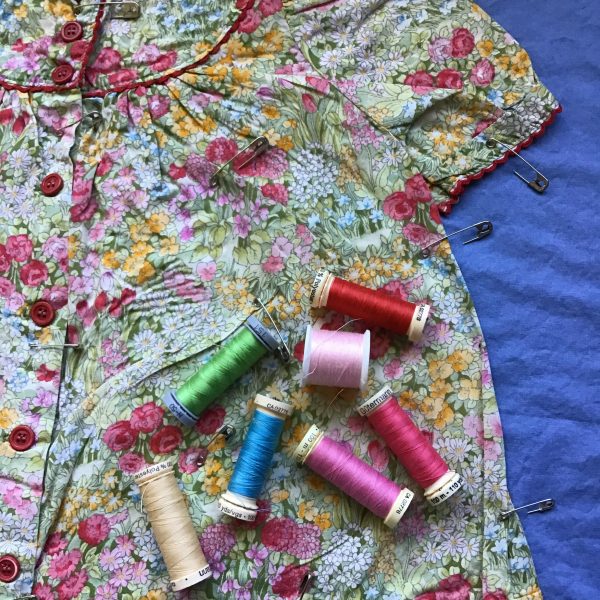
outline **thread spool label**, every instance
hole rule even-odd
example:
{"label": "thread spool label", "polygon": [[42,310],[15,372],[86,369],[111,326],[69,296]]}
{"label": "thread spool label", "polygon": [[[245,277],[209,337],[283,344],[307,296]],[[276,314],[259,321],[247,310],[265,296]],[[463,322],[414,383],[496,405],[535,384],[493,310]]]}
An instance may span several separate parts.
{"label": "thread spool label", "polygon": [[285,417],[291,415],[293,411],[293,407],[289,404],[284,403],[273,399],[264,395],[258,394],[255,399],[255,405],[263,407],[276,414]]}
{"label": "thread spool label", "polygon": [[229,503],[219,502],[219,508],[222,513],[232,517],[239,520],[250,521],[254,521],[256,518],[256,511],[247,510],[242,508],[235,508]]}
{"label": "thread spool label", "polygon": [[273,336],[267,327],[262,324],[256,317],[250,315],[244,324],[246,328],[250,330],[255,336],[269,351],[274,352],[278,350],[278,343]]}
{"label": "thread spool label", "polygon": [[312,425],[296,449],[295,454],[296,460],[299,462],[304,462],[311,450],[317,442],[323,435],[321,431],[316,425]]}
{"label": "thread spool label", "polygon": [[178,401],[175,393],[171,390],[167,390],[163,398],[163,401],[173,415],[177,417],[181,422],[187,426],[192,427],[196,424],[198,417],[181,404]]}
{"label": "thread spool label", "polygon": [[415,321],[420,323],[423,319],[425,314],[426,309],[426,305],[418,305],[416,312],[413,318]]}
{"label": "thread spool label", "polygon": [[450,497],[455,493],[461,488],[463,484],[463,480],[461,474],[456,474],[456,476],[451,480],[449,484],[445,486],[437,492],[427,497],[428,502],[434,506],[444,501]]}
{"label": "thread spool label", "polygon": [[139,471],[133,475],[135,481],[137,482],[151,475],[160,474],[173,469],[173,464],[169,461],[163,461],[163,462],[151,465],[149,465],[140,471]]}
{"label": "thread spool label", "polygon": [[365,416],[369,414],[388,400],[393,396],[393,390],[388,386],[386,386],[380,390],[380,391],[358,407],[358,411],[361,416]]}
{"label": "thread spool label", "polygon": [[330,274],[325,270],[318,271],[312,284],[309,299],[312,305],[316,307],[321,306],[319,301],[315,306],[315,299],[317,299],[317,291],[320,289],[321,285]]}

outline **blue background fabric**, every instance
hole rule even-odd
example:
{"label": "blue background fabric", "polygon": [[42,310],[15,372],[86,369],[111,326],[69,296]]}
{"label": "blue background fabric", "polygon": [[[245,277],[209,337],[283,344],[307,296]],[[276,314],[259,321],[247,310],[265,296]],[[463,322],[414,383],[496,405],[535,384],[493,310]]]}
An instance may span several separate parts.
{"label": "blue background fabric", "polygon": [[539,195],[513,176],[513,167],[527,175],[529,169],[516,158],[469,186],[445,223],[448,232],[481,220],[492,219],[495,229],[489,238],[463,247],[459,239],[451,243],[475,303],[489,349],[494,381],[505,434],[509,487],[515,506],[552,496],[558,504],[552,512],[522,516],[545,600],[576,600],[600,598],[600,226],[598,198],[600,175],[600,4],[596,1],[530,0],[526,1],[478,0],[478,4],[517,39],[530,55],[537,74],[564,107],[545,135],[521,153],[551,180],[546,194]]}

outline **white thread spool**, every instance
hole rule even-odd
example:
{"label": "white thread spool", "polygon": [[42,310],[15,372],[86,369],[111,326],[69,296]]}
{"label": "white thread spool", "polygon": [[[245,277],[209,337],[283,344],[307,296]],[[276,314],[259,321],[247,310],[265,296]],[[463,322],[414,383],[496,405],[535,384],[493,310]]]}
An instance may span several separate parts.
{"label": "white thread spool", "polygon": [[[240,520],[251,521],[255,521],[258,511],[257,499],[242,495],[238,493],[232,492],[228,489],[219,499],[219,509],[225,514]],[[255,399],[254,403],[257,411],[259,411],[282,420],[291,415],[293,411],[293,406],[273,399],[263,395],[258,394]]]}
{"label": "white thread spool", "polygon": [[[370,353],[370,331],[366,330],[363,334],[349,334],[348,332],[332,331],[327,330],[327,333],[332,335],[330,340],[317,342],[318,346],[324,346],[329,351],[328,347],[332,346],[337,342],[333,339],[338,335],[338,342],[344,335],[362,335],[362,352],[360,376],[353,384],[340,385],[339,387],[356,388],[362,391],[366,390],[368,381],[368,372]],[[311,372],[311,358],[313,351],[313,327],[308,324],[306,332],[303,361],[302,370],[302,385],[337,385],[325,382]],[[316,329],[314,331],[325,331]],[[340,365],[341,369],[345,365]]]}
{"label": "white thread spool", "polygon": [[[336,276],[325,270],[319,270],[316,275],[312,285],[309,297],[312,307],[317,308],[326,308],[330,290],[333,283],[337,276]],[[408,330],[406,333],[411,342],[416,342],[421,339],[430,310],[430,306],[426,304],[417,304],[415,307]]]}
{"label": "white thread spool", "polygon": [[182,493],[177,484],[173,471],[172,462],[166,461],[145,468],[134,474],[134,479],[140,489],[142,501],[156,539],[170,576],[172,589],[178,591],[189,587],[211,576],[211,570],[203,553]]}

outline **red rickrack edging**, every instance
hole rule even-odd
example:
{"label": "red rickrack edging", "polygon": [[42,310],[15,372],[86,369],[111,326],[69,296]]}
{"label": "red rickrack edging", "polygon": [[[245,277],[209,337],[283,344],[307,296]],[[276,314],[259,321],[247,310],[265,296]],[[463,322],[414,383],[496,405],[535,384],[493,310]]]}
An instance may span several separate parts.
{"label": "red rickrack edging", "polygon": [[[493,161],[489,166],[485,167],[476,173],[460,179],[456,183],[449,193],[450,199],[440,205],[439,209],[442,214],[446,216],[450,214],[453,206],[458,203],[460,199],[460,195],[468,185],[477,180],[492,172],[499,166],[507,162],[509,158],[514,155],[511,151],[507,150],[501,157]],[[543,122],[539,129],[535,131],[527,138],[521,142],[514,148],[515,152],[519,152],[533,143],[538,138],[544,134],[548,126],[552,124],[560,112],[562,112],[562,106],[558,105],[550,114],[548,118]]]}

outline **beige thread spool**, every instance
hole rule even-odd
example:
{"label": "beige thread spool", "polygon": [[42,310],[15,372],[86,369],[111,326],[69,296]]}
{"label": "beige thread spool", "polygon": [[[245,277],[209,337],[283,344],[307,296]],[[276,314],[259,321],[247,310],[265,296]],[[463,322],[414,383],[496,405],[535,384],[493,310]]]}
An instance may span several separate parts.
{"label": "beige thread spool", "polygon": [[185,589],[211,576],[211,570],[203,553],[182,493],[177,484],[173,471],[172,462],[166,461],[145,468],[134,475],[134,479],[140,489],[143,504],[171,579],[171,586],[174,591]]}

